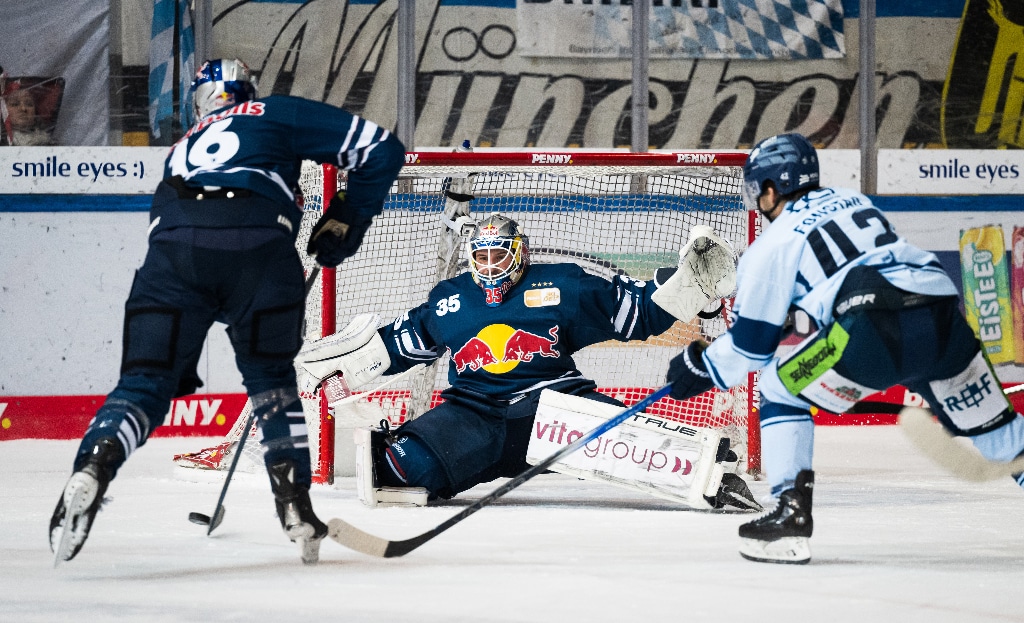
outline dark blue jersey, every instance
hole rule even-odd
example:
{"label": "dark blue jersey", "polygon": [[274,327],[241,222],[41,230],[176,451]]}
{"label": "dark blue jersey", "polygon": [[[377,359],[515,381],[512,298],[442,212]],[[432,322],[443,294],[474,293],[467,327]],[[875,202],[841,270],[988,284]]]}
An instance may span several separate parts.
{"label": "dark blue jersey", "polygon": [[433,361],[446,350],[450,353],[449,380],[452,387],[506,400],[522,392],[573,377],[582,377],[571,355],[589,345],[608,340],[640,340],[664,332],[677,320],[651,301],[656,284],[617,276],[610,281],[587,273],[575,264],[533,264],[497,307],[486,307],[483,292],[468,273],[440,282],[430,293],[426,303],[407,312],[381,331],[392,361],[387,374],[402,372],[416,364]]}
{"label": "dark blue jersey", "polygon": [[397,170],[404,161],[404,147],[392,134],[372,122],[330,105],[292,96],[274,95],[215,111],[197,122],[173,147],[165,164],[165,179],[180,175],[187,185],[247,189],[271,200],[294,204],[294,192],[298,183],[302,159],[332,164],[349,171],[346,197],[349,208],[367,216],[378,214]]}

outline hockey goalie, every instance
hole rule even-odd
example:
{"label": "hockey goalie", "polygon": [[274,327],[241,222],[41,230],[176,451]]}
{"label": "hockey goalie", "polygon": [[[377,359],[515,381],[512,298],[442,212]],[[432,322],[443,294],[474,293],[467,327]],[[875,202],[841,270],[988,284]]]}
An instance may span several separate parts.
{"label": "hockey goalie", "polygon": [[[297,359],[310,388],[339,372],[353,390],[383,375],[394,375],[449,354],[449,388],[442,393],[443,403],[392,431],[388,426],[356,431],[357,488],[364,504],[425,504],[429,499],[450,498],[478,484],[520,474],[539,453],[551,454],[552,444],[563,443],[576,430],[589,430],[596,419],[620,412],[623,404],[597,391],[595,383],[579,371],[571,355],[586,346],[609,340],[641,340],[667,331],[678,319],[689,321],[712,302],[730,295],[735,287],[735,253],[711,228],[694,225],[677,267],[660,270],[651,282],[618,275],[609,280],[589,274],[573,263],[531,265],[529,238],[514,220],[496,213],[477,223],[465,247],[470,271],[437,283],[424,303],[377,330],[362,316],[340,334],[307,344]],[[715,431],[687,429],[645,415],[623,428],[623,435],[639,436],[650,448],[645,469],[628,473],[597,465],[581,467],[570,461],[553,469],[634,488],[700,508],[731,506],[745,510],[760,510],[742,478],[732,472],[736,457]],[[613,442],[609,457],[622,452]],[[654,473],[669,475],[664,479],[651,479]]]}

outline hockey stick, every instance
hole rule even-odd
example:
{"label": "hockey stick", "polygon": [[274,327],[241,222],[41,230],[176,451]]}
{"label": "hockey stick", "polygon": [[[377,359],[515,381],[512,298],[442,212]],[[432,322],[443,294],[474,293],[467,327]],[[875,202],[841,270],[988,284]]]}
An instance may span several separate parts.
{"label": "hockey stick", "polygon": [[593,429],[572,443],[557,451],[541,462],[526,470],[465,509],[432,529],[418,536],[405,540],[393,541],[372,535],[340,519],[331,519],[328,524],[330,538],[338,543],[351,549],[371,556],[387,558],[402,556],[412,551],[532,478],[563,458],[581,448],[594,439],[622,423],[667,395],[671,389],[671,385],[666,385],[644,399]]}
{"label": "hockey stick", "polygon": [[[190,522],[208,526],[207,535],[209,536],[215,528],[219,526],[223,519],[226,509],[223,504],[231,480],[241,456],[246,441],[249,436],[249,432],[256,418],[256,412],[252,409],[244,429],[245,433],[240,438],[223,486],[212,517],[198,512],[190,512],[188,518]],[[246,406],[250,407],[252,401],[247,401]]]}
{"label": "hockey stick", "polygon": [[[208,526],[207,536],[211,535],[212,531],[220,525],[227,509],[223,504],[228,488],[240,459],[247,439],[256,417],[256,413],[252,406],[251,400],[246,400],[245,408],[251,411],[237,447],[223,485],[212,517],[198,512],[190,512],[188,516],[189,521],[196,524]],[[304,297],[308,295],[320,272],[320,266],[316,265],[311,271],[304,284]]]}
{"label": "hockey stick", "polygon": [[[984,482],[1018,474],[1024,471],[1024,457],[1019,457],[1007,462],[997,462],[988,460],[977,451],[960,442],[940,424],[928,410],[916,407],[907,407],[900,410],[899,421],[901,428],[919,450],[953,475],[961,479],[973,482]],[[1024,383],[1004,390],[1007,395],[1024,391]]]}

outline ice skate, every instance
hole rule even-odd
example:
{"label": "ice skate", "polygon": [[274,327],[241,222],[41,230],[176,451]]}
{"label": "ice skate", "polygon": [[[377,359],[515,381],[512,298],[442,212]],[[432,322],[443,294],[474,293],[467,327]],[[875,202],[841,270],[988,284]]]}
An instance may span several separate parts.
{"label": "ice skate", "polygon": [[721,485],[715,497],[705,496],[706,501],[714,508],[719,509],[728,506],[751,512],[758,512],[763,510],[761,504],[757,502],[745,481],[735,473],[725,473],[722,477]]}
{"label": "ice skate", "polygon": [[72,474],[58,502],[50,521],[49,533],[51,549],[54,553],[54,566],[74,558],[81,549],[87,538],[93,521],[103,501],[103,496],[123,454],[120,444],[115,440],[106,437],[97,442],[85,464]]}
{"label": "ice skate", "polygon": [[745,558],[752,561],[790,564],[807,564],[810,560],[809,539],[813,532],[813,521],[811,512],[814,477],[812,470],[803,470],[798,473],[794,487],[783,491],[774,510],[762,517],[740,526],[739,533],[741,539],[740,554]]}
{"label": "ice skate", "polygon": [[321,540],[327,535],[328,528],[314,513],[310,499],[308,486],[295,483],[295,466],[293,462],[285,460],[268,467],[278,516],[281,522],[282,528],[289,539],[299,545],[301,558],[304,564],[310,565],[318,563]]}

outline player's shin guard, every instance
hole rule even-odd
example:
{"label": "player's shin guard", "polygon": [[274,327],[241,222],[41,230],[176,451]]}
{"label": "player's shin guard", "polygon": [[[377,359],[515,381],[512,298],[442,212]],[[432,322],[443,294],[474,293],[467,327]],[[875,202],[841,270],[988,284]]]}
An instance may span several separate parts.
{"label": "player's shin guard", "polygon": [[103,501],[103,497],[118,468],[125,460],[124,448],[116,438],[97,438],[87,454],[80,453],[75,469],[59,499],[50,521],[49,532],[51,549],[55,555],[55,564],[74,558],[81,549],[88,536],[93,521]]}
{"label": "player's shin guard", "polygon": [[803,470],[798,473],[794,486],[780,493],[778,504],[774,510],[764,516],[740,526],[739,533],[741,539],[740,554],[745,558],[752,561],[792,564],[804,564],[810,561],[809,539],[813,532],[812,501],[814,474],[812,470]]}
{"label": "player's shin guard", "polygon": [[383,506],[423,506],[427,504],[429,494],[427,488],[406,486],[408,481],[406,476],[394,462],[388,460],[387,451],[393,441],[388,432],[381,428],[368,428],[354,430],[354,438],[356,449],[356,479],[357,493],[361,502],[368,507]]}

